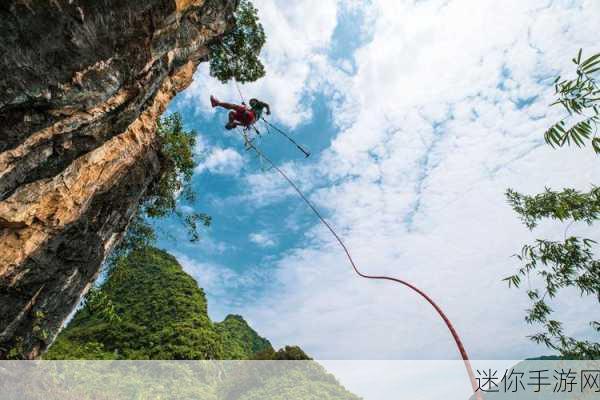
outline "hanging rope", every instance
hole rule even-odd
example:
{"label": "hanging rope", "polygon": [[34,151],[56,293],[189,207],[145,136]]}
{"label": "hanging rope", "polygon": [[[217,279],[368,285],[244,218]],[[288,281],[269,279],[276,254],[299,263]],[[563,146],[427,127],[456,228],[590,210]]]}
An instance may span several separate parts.
{"label": "hanging rope", "polygon": [[473,391],[475,393],[477,400],[482,400],[469,358],[464,346],[456,330],[449,319],[438,305],[424,292],[410,283],[403,280],[387,276],[370,275],[361,272],[355,263],[348,249],[338,234],[322,215],[318,210],[293,181],[292,179],[251,142],[247,144],[263,159],[285,179],[334,237],[345,253],[348,260],[356,274],[360,277],[366,279],[392,281],[405,286],[417,293],[429,303],[433,307],[444,322],[449,330],[456,344],[468,374]]}
{"label": "hanging rope", "polygon": [[289,140],[292,143],[303,153],[304,153],[305,157],[309,157],[311,153],[306,150],[292,138],[282,130],[276,126],[272,124],[264,118],[261,118],[264,123],[269,127],[269,126],[274,129],[279,133]]}
{"label": "hanging rope", "polygon": [[245,100],[240,87],[238,82],[234,77],[234,81],[238,92],[241,100],[242,105],[243,104],[245,104]]}
{"label": "hanging rope", "polygon": [[267,131],[268,132],[266,133],[270,135],[270,128],[268,124],[264,118],[261,118],[262,121]]}
{"label": "hanging rope", "polygon": [[[257,153],[259,158],[263,159],[283,177],[297,193],[318,218],[323,225],[328,229],[345,252],[346,256],[354,271],[361,278],[373,280],[382,280],[395,282],[409,288],[418,294],[432,306],[445,323],[455,342],[464,364],[474,393],[477,400],[482,400],[481,392],[479,390],[467,352],[458,333],[449,319],[435,301],[424,292],[409,282],[393,277],[364,274],[359,269],[355,263],[348,249],[341,238],[313,204],[303,193],[297,185],[269,158],[250,141],[246,140],[246,145]],[[288,135],[283,131],[263,118],[263,122],[277,131],[294,144],[308,157],[311,154],[306,151]],[[244,98],[237,80],[235,80],[236,86],[243,104]],[[259,131],[254,127],[257,132]]]}

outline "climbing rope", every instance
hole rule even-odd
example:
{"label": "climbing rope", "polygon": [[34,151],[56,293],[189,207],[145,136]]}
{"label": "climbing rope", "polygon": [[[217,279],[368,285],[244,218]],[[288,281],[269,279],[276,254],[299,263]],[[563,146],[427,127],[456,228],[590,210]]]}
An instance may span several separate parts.
{"label": "climbing rope", "polygon": [[[341,238],[318,210],[293,181],[269,158],[258,148],[254,145],[253,141],[247,140],[247,136],[242,132],[248,147],[256,152],[261,160],[262,158],[285,179],[318,218],[323,225],[328,229],[345,252],[346,256],[354,271],[361,278],[373,280],[382,280],[395,282],[409,288],[418,294],[432,306],[445,323],[453,338],[456,344],[466,369],[472,388],[477,400],[482,400],[481,392],[479,390],[467,352],[458,333],[449,319],[435,301],[424,292],[409,282],[393,277],[364,274],[359,269],[355,263],[348,249]],[[308,157],[310,154],[281,129],[262,118],[263,122],[284,136],[295,145]],[[242,92],[237,80],[235,80],[236,86],[243,104],[244,100]],[[258,133],[257,127],[253,129]]]}
{"label": "climbing rope", "polygon": [[252,149],[285,179],[318,218],[323,225],[328,229],[345,252],[346,256],[354,271],[360,277],[366,279],[392,281],[405,286],[417,293],[429,303],[433,307],[444,322],[449,330],[456,344],[468,374],[473,391],[475,393],[477,400],[481,400],[481,394],[478,387],[468,355],[462,342],[456,330],[449,319],[438,305],[424,292],[409,282],[396,278],[387,276],[371,275],[361,272],[354,261],[347,247],[335,230],[322,215],[319,211],[297,186],[291,178],[258,148],[251,141],[246,144]]}
{"label": "climbing rope", "polygon": [[264,123],[266,124],[267,128],[270,127],[277,131],[279,133],[286,138],[298,148],[305,156],[307,158],[311,155],[309,154],[311,153],[306,150],[292,138],[282,130],[276,126],[272,124],[264,118],[261,118]]}
{"label": "climbing rope", "polygon": [[242,105],[243,104],[245,104],[245,100],[240,87],[238,82],[234,77],[234,81],[238,92],[241,100]]}

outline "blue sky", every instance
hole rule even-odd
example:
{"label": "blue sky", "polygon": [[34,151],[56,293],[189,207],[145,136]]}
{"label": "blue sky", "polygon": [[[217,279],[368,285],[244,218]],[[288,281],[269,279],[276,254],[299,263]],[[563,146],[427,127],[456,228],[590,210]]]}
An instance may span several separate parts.
{"label": "blue sky", "polygon": [[[258,97],[272,104],[273,120],[314,153],[308,160],[276,133],[267,134],[256,143],[290,174],[344,236],[359,264],[368,272],[386,273],[406,278],[429,292],[452,317],[473,358],[517,358],[547,353],[524,338],[534,332],[521,320],[527,303],[522,292],[507,289],[501,280],[518,266],[510,256],[535,236],[553,237],[564,233],[564,227],[546,223],[532,234],[521,225],[502,196],[507,187],[534,193],[546,186],[587,188],[600,177],[592,150],[555,152],[542,144],[544,128],[561,116],[560,110],[547,108],[552,98],[549,84],[557,73],[572,71],[569,60],[581,46],[589,52],[598,51],[596,28],[600,5],[597,1],[378,0],[368,1],[307,0],[292,3],[282,0],[256,0],[269,39],[263,54],[268,74],[264,80],[241,87],[246,98]],[[173,220],[160,222],[161,246],[174,254],[207,292],[211,316],[217,320],[229,313],[241,314],[276,345],[299,344],[318,359],[375,359],[454,358],[458,357],[446,329],[428,306],[405,289],[358,280],[327,232],[278,175],[265,169],[254,155],[245,151],[238,135],[222,130],[227,112],[211,110],[207,99],[211,93],[227,101],[240,100],[234,85],[222,85],[209,77],[206,64],[199,68],[193,84],[176,98],[168,110],[182,112],[186,127],[198,131],[198,166],[193,182],[199,198],[192,208],[212,215],[214,222],[199,244],[186,243],[183,229]],[[586,335],[590,332],[582,322],[598,308],[593,301],[578,302],[575,295],[565,296],[555,306],[571,332]],[[574,226],[571,233],[598,235],[584,226]]]}

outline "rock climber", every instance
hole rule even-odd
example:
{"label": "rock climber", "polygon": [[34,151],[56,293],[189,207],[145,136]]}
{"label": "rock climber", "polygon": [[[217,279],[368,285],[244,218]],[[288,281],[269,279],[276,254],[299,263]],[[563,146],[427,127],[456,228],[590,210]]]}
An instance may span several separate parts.
{"label": "rock climber", "polygon": [[210,99],[212,107],[221,107],[230,110],[228,123],[225,126],[226,129],[230,130],[240,126],[247,128],[251,126],[260,119],[265,109],[267,115],[270,115],[270,108],[268,104],[254,98],[249,101],[250,107],[248,107],[244,104],[239,105],[223,102],[220,101],[211,95]]}

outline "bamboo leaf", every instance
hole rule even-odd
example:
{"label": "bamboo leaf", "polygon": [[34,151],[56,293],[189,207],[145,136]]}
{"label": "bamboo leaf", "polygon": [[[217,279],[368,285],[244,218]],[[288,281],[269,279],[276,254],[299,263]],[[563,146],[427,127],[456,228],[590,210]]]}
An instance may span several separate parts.
{"label": "bamboo leaf", "polygon": [[585,66],[587,67],[582,67],[582,71],[586,73],[586,74],[590,74],[590,70],[592,70],[596,65],[600,64],[600,60],[595,61],[597,62],[590,63],[592,64]]}
{"label": "bamboo leaf", "polygon": [[550,129],[544,133],[544,139],[546,143],[547,144],[552,146],[553,147],[554,147],[552,142],[551,141],[551,134],[552,130]]}
{"label": "bamboo leaf", "polygon": [[596,153],[600,154],[600,138],[593,138],[592,141],[592,146],[594,150]]}
{"label": "bamboo leaf", "polygon": [[576,125],[571,131],[571,137],[572,137],[574,142],[578,147],[582,147],[584,144],[583,140],[581,138],[581,133]]}
{"label": "bamboo leaf", "polygon": [[581,67],[583,68],[587,66],[591,63],[592,63],[596,60],[600,59],[600,53],[599,53],[592,56],[587,59],[582,63],[581,62]]}
{"label": "bamboo leaf", "polygon": [[596,68],[592,70],[586,72],[586,73],[591,75],[592,74],[598,71],[600,71],[600,67]]}

